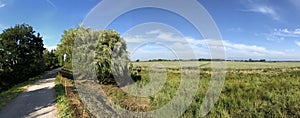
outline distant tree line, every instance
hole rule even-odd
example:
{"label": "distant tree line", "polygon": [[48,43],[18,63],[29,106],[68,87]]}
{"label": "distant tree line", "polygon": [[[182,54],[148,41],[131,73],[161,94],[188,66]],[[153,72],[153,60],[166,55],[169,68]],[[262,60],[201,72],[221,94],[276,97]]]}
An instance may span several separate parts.
{"label": "distant tree line", "polygon": [[[225,61],[225,59],[209,59],[201,58],[199,59],[154,59],[146,60],[150,62],[163,61]],[[138,60],[137,58],[136,62],[140,62],[139,58]]]}
{"label": "distant tree line", "polygon": [[250,58],[251,59],[245,60],[226,60],[228,61],[241,62],[266,62],[266,59],[264,59],[254,60]]}
{"label": "distant tree line", "polygon": [[7,89],[16,84],[26,81],[30,78],[42,73],[44,71],[59,65],[57,65],[58,60],[54,53],[54,50],[50,51],[45,50],[42,38],[40,34],[33,30],[33,27],[26,24],[19,24],[12,27],[4,30],[0,35],[0,92]]}
{"label": "distant tree line", "polygon": [[[228,61],[243,62],[266,62],[266,59],[264,59],[254,60],[250,58],[249,60],[233,60],[217,59],[210,59],[204,58],[201,58],[197,59],[155,59],[145,60],[149,62],[164,61]],[[136,60],[135,61],[135,62],[139,62],[142,60],[138,59]],[[144,60],[143,62],[145,62]]]}

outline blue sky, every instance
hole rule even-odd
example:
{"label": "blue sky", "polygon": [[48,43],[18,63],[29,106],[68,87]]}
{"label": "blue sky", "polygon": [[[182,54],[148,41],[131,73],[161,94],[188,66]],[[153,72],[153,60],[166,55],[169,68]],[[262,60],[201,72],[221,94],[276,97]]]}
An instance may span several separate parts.
{"label": "blue sky", "polygon": [[[227,59],[254,59],[281,60],[300,60],[300,0],[232,0],[228,1],[214,0],[197,0],[204,7],[212,17],[218,27],[223,39],[223,43],[225,47]],[[120,16],[107,27],[110,29],[116,29],[125,39],[128,43],[128,49],[131,54],[131,60],[139,59],[146,60],[152,58],[170,58],[183,57],[190,58],[194,57],[199,58],[210,58],[207,46],[208,39],[204,39],[188,20],[179,15],[169,11],[153,8],[135,9]],[[26,23],[33,26],[35,30],[42,34],[46,48],[54,48],[59,42],[64,30],[74,27],[82,22],[88,14],[101,0],[0,0],[0,30],[22,23]],[[100,14],[104,12],[109,13],[111,11],[96,11]],[[191,56],[189,52],[194,52]],[[188,7],[183,4],[182,7]]]}

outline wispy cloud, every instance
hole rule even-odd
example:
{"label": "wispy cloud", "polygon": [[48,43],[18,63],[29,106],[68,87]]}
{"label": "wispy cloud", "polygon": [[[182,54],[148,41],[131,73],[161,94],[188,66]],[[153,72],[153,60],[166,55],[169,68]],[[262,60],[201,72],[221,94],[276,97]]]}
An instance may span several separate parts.
{"label": "wispy cloud", "polygon": [[295,40],[295,44],[299,46],[300,46],[300,42],[296,41]]}
{"label": "wispy cloud", "polygon": [[[138,38],[123,37],[125,38],[130,46],[137,46],[135,45],[130,45],[132,43],[140,43],[148,41],[158,41],[163,43],[167,45],[175,51],[179,55],[184,55],[183,57],[187,57],[192,55],[185,55],[191,53],[192,50],[196,56],[196,57],[201,58],[210,58],[210,53],[208,47],[213,48],[217,48],[222,50],[225,49],[225,51],[228,56],[227,58],[240,58],[238,59],[245,58],[243,59],[252,58],[269,58],[281,56],[285,55],[285,53],[280,51],[278,51],[270,50],[265,47],[254,45],[241,44],[228,41],[222,41],[222,42],[214,40],[208,39],[197,39],[190,37],[186,37],[178,36],[174,34],[169,32],[164,32],[159,30],[155,30],[145,33],[146,34],[153,34],[147,37],[142,37],[141,35],[137,36]],[[156,52],[156,54],[160,54],[164,51],[160,50],[155,50],[152,48],[147,52]],[[144,48],[145,53],[139,53],[142,54],[140,55],[147,54]],[[154,39],[160,39],[158,40],[152,40]],[[152,35],[155,34],[157,35]]]}
{"label": "wispy cloud", "polygon": [[227,41],[225,41],[224,44],[226,48],[227,49],[231,49],[226,51],[228,51],[232,50],[230,51],[242,52],[246,52],[243,54],[252,54],[264,56],[269,55],[284,55],[284,53],[279,51],[275,51],[269,50],[264,47],[253,45],[240,44],[234,43]]}
{"label": "wispy cloud", "polygon": [[135,42],[135,43],[148,41],[152,41],[156,40],[154,41],[167,42],[185,42],[187,41],[183,40],[184,37],[174,33],[169,32],[165,32],[161,30],[157,29],[158,30],[152,30],[140,35],[133,35],[135,36],[130,35],[125,36],[125,40],[128,42]]}
{"label": "wispy cloud", "polygon": [[0,24],[0,32],[6,28],[6,26],[2,24]]}
{"label": "wispy cloud", "polygon": [[49,3],[53,8],[56,8],[55,4],[51,1],[50,0],[46,0],[48,4]]}
{"label": "wispy cloud", "polygon": [[241,10],[245,12],[250,12],[259,13],[267,16],[273,19],[274,20],[280,21],[281,20],[280,16],[275,8],[270,5],[259,4],[258,2],[249,1],[245,4],[247,7],[247,9]]}
{"label": "wispy cloud", "polygon": [[296,29],[288,30],[290,29],[284,28],[282,29],[272,29],[274,30],[270,33],[266,34],[263,35],[265,35],[267,40],[274,41],[282,41],[286,39],[287,38],[299,38],[300,36],[300,28]]}
{"label": "wispy cloud", "polygon": [[6,6],[7,5],[0,2],[0,8],[1,8]]}
{"label": "wispy cloud", "polygon": [[233,32],[242,32],[244,30],[242,28],[238,27],[234,28],[230,28],[226,30],[228,31]]}

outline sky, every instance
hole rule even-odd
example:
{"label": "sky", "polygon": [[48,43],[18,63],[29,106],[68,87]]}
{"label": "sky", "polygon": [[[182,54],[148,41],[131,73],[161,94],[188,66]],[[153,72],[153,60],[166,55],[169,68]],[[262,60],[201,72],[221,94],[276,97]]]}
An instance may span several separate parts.
{"label": "sky", "polygon": [[[198,0],[197,2],[203,6],[210,15],[218,28],[223,40],[223,44],[225,51],[226,59],[260,59],[286,61],[300,60],[300,0],[230,0],[225,1],[217,0]],[[129,52],[132,60],[138,59],[143,60],[163,58],[164,59],[174,59],[207,58],[211,58],[210,50],[207,45],[212,42],[211,39],[205,39],[189,19],[186,19],[183,14],[179,14],[163,9],[144,7],[126,12],[115,19],[107,26],[107,29],[114,29],[120,33],[127,42]],[[75,27],[86,19],[91,12],[95,12],[101,16],[114,13],[113,11],[101,10],[95,11],[95,7],[103,1],[100,0],[0,0],[0,32],[5,29],[13,26],[16,24],[26,23],[30,25],[43,36],[44,44],[47,49],[54,49],[59,42],[64,31]],[[196,11],[188,13],[197,17],[201,17],[200,13]],[[117,9],[120,7],[115,7],[117,3],[113,3],[106,7]],[[182,4],[181,7],[189,8],[189,6]],[[98,17],[100,22],[102,17]],[[135,3],[128,3],[129,5]]]}

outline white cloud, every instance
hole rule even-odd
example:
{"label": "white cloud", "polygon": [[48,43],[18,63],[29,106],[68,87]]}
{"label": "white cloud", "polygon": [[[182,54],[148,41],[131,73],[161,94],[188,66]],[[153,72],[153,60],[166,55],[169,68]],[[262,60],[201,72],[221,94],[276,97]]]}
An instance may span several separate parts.
{"label": "white cloud", "polygon": [[140,35],[133,35],[135,36],[129,35],[125,35],[124,38],[127,42],[135,43],[148,41],[152,41],[167,42],[186,42],[183,37],[184,36],[181,36],[172,32],[173,33],[169,32],[165,32],[157,29],[158,30],[153,30],[149,31],[144,34]]}
{"label": "white cloud", "polygon": [[135,43],[144,42],[145,40],[145,38],[137,36],[132,36],[134,37],[127,37],[123,38],[127,41],[125,42]]}
{"label": "white cloud", "polygon": [[228,31],[235,32],[239,32],[243,31],[242,28],[238,27],[236,28],[232,28],[228,29]]}
{"label": "white cloud", "polygon": [[[187,37],[179,36],[169,32],[165,32],[158,30],[154,30],[146,33],[144,34],[156,34],[154,35],[146,35],[149,37],[140,38],[143,36],[129,36],[132,37],[140,37],[138,38],[134,38],[128,39],[126,36],[124,40],[131,41],[127,43],[131,46],[135,46],[137,48],[138,44],[132,45],[132,43],[141,43],[145,42],[149,40],[154,42],[157,41],[167,46],[173,50],[177,55],[178,56],[183,59],[198,58],[211,58],[211,56],[210,51],[214,51],[218,52],[212,56],[217,57],[222,57],[222,53],[219,52],[224,52],[224,48],[227,55],[227,58],[232,59],[238,58],[239,59],[258,58],[256,59],[264,58],[268,59],[268,58],[281,56],[284,57],[285,53],[280,51],[276,51],[270,50],[264,47],[255,45],[251,45],[235,43],[228,41],[219,41],[208,39],[196,39],[191,37]],[[162,52],[167,50],[159,50],[161,49],[155,50],[154,48],[144,48],[142,51],[146,53],[139,53],[142,55],[147,55],[146,50],[148,49],[148,52],[153,52],[150,54],[158,54],[154,56],[158,56],[168,57],[167,52]],[[169,57],[173,57],[171,54]],[[157,40],[152,40],[154,39],[159,39]],[[131,52],[133,51],[128,50]]]}
{"label": "white cloud", "polygon": [[56,49],[57,46],[56,45],[54,46],[49,46],[45,45],[44,47],[49,51]]}
{"label": "white cloud", "polygon": [[282,28],[284,29],[274,29],[271,33],[267,34],[265,34],[267,40],[276,41],[281,41],[286,39],[287,38],[299,38],[300,36],[300,29],[296,29],[290,30],[286,28]]}
{"label": "white cloud", "polygon": [[5,25],[1,24],[0,24],[0,32],[3,32],[1,31],[7,28]]}
{"label": "white cloud", "polygon": [[299,46],[300,46],[300,42],[296,41],[295,40],[295,44]]}
{"label": "white cloud", "polygon": [[0,2],[0,8],[1,8],[6,6],[7,5]]}
{"label": "white cloud", "polygon": [[0,28],[3,29],[4,29],[4,27],[1,23],[0,25]]}
{"label": "white cloud", "polygon": [[157,30],[153,30],[148,32],[145,33],[147,34],[158,34],[162,31],[158,29]]}
{"label": "white cloud", "polygon": [[0,8],[7,6],[5,5],[7,4],[2,3],[2,1],[0,0]]}
{"label": "white cloud", "polygon": [[277,12],[276,9],[269,5],[258,4],[258,0],[257,2],[249,1],[246,4],[247,7],[249,7],[245,10],[241,10],[247,12],[253,12],[262,14],[270,17],[275,20],[279,21],[281,20],[280,16]]}
{"label": "white cloud", "polygon": [[251,54],[252,53],[256,55],[284,55],[284,53],[279,51],[275,51],[269,50],[264,47],[253,45],[237,44],[226,41],[224,43],[225,47],[231,48],[232,49],[236,51],[237,52],[247,52],[244,54],[249,53]]}

